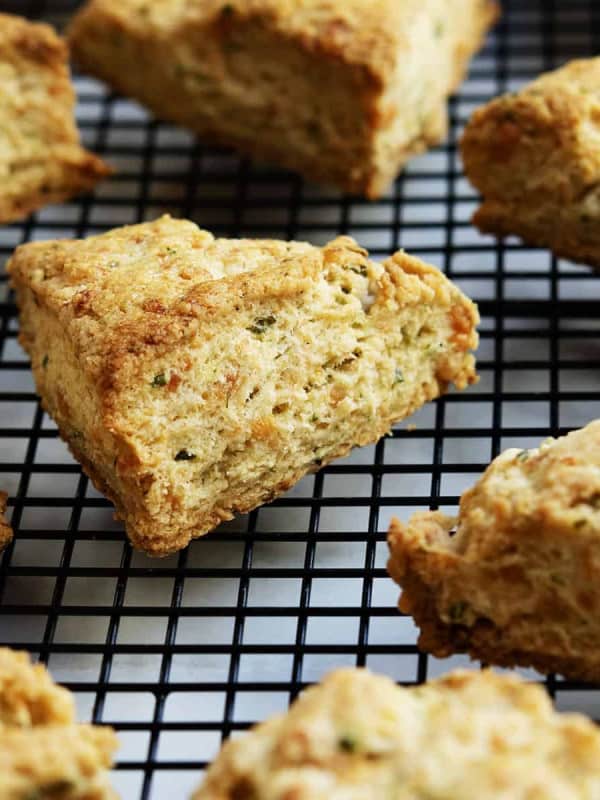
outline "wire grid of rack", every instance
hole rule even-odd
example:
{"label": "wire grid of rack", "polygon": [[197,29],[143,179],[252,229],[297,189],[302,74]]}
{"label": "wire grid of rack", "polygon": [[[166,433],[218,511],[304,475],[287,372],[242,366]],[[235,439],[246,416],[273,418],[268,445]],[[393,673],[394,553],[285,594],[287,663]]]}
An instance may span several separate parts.
{"label": "wire grid of rack", "polygon": [[[380,258],[401,247],[438,265],[479,303],[482,316],[479,386],[431,404],[394,430],[392,435],[305,479],[281,499],[231,523],[177,555],[157,562],[130,550],[108,504],[80,472],[37,402],[27,361],[16,340],[17,318],[4,273],[0,309],[0,485],[8,490],[16,539],[0,560],[0,643],[26,649],[49,665],[55,677],[75,692],[81,718],[115,725],[123,743],[114,783],[126,799],[185,797],[224,738],[286,706],[302,687],[340,665],[366,665],[406,683],[420,682],[468,660],[460,657],[440,662],[417,653],[415,625],[396,611],[397,589],[387,577],[385,535],[390,518],[431,506],[455,510],[459,495],[503,447],[533,445],[548,435],[562,433],[600,415],[599,279],[594,273],[508,239],[500,244],[477,233],[468,223],[477,199],[462,174],[455,143],[472,109],[499,92],[515,89],[540,72],[570,59],[600,52],[600,4],[595,0],[504,0],[504,18],[474,62],[469,79],[450,103],[451,129],[447,144],[412,162],[383,200],[371,204],[307,185],[296,176],[242,160],[227,151],[208,149],[184,131],[152,119],[136,104],[115,96],[95,81],[77,75],[78,118],[85,143],[117,167],[117,176],[99,187],[93,197],[44,210],[27,221],[0,229],[0,249],[3,259],[23,240],[87,235],[168,212],[190,218],[218,234],[294,238],[319,243],[348,232]],[[600,716],[600,694],[595,689],[552,677],[546,682],[559,707]],[[78,4],[73,0],[0,1],[0,9],[63,24]]]}

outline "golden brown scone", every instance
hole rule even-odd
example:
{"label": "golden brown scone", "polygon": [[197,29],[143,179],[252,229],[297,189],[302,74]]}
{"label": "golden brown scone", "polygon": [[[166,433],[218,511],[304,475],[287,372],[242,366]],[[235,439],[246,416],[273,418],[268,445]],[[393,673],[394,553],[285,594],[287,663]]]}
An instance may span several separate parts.
{"label": "golden brown scone", "polygon": [[10,525],[6,520],[6,516],[8,495],[4,492],[0,491],[0,553],[12,540],[13,536],[13,532]]}
{"label": "golden brown scone", "polygon": [[469,61],[498,15],[497,5],[489,0],[364,0],[192,0],[183,4],[180,0],[90,0],[73,20],[69,38],[76,59],[83,68],[148,106],[161,117],[191,128],[207,140],[234,147],[249,155],[271,161],[347,191],[372,197],[380,196],[408,158],[443,140],[447,128],[446,98],[461,81]]}
{"label": "golden brown scone", "polygon": [[110,169],[97,157],[81,147],[73,113],[75,100],[68,70],[68,52],[65,44],[48,25],[31,23],[17,16],[0,13],[0,223],[16,220],[47,204],[61,201],[93,187],[97,181],[110,173]]}
{"label": "golden brown scone", "polygon": [[380,266],[350,238],[339,238],[323,248],[293,242],[216,239],[190,222],[164,217],[154,222],[122,228],[82,241],[39,242],[18,247],[8,266],[20,306],[21,343],[30,355],[38,392],[72,451],[95,483],[114,503],[135,546],[157,555],[173,552],[237,513],[247,511],[282,494],[306,473],[384,435],[393,423],[445,391],[450,381],[461,389],[476,380],[471,350],[477,344],[475,306],[437,270],[401,252]]}
{"label": "golden brown scone", "polygon": [[308,689],[284,716],[272,718],[238,739],[227,742],[206,775],[193,800],[425,800],[596,800],[600,791],[600,733],[591,721],[577,714],[556,714],[544,690],[512,676],[499,676],[490,671],[476,672],[458,671],[419,687],[401,688],[389,679],[356,668],[333,672],[318,686]]}
{"label": "golden brown scone", "polygon": [[390,551],[389,573],[402,587],[400,610],[412,615],[421,630],[419,647],[440,657],[463,651],[486,662],[506,666],[532,666],[543,672],[559,672],[571,678],[600,681],[600,420],[557,440],[549,439],[537,450],[508,450],[495,459],[475,486],[462,495],[458,520],[436,512],[416,513],[406,526],[394,519],[389,532]]}
{"label": "golden brown scone", "polygon": [[55,685],[43,665],[32,665],[27,654],[0,647],[0,799],[5,800],[112,800],[117,797],[108,783],[108,773],[117,744],[113,731],[109,728],[76,723],[73,699],[68,691]]}
{"label": "golden brown scone", "polygon": [[550,248],[557,256],[600,267],[600,148],[599,144],[600,98],[600,57],[592,59],[573,61],[557,71],[546,74],[518,93],[502,96],[476,111],[466,129],[461,145],[465,171],[471,182],[483,196],[483,203],[474,216],[474,223],[483,232],[500,236],[515,234],[529,244]]}

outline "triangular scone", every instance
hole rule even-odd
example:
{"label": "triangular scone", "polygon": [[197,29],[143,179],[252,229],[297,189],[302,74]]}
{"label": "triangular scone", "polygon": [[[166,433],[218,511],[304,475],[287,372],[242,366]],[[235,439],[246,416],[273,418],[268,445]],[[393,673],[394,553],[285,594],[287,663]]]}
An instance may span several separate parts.
{"label": "triangular scone", "polygon": [[513,676],[499,676],[490,671],[457,671],[418,687],[400,687],[387,677],[375,675],[363,669],[343,669],[328,675],[320,685],[307,689],[286,714],[274,717],[238,738],[228,741],[208,771],[193,800],[395,800],[585,800],[597,799],[600,782],[600,733],[592,721],[578,714],[557,714],[545,690]]}
{"label": "triangular scone", "polygon": [[557,256],[600,267],[600,57],[575,61],[556,71],[546,74],[517,93],[499,97],[476,111],[467,126],[461,145],[466,175],[483,196],[483,203],[474,216],[474,223],[483,232],[500,236],[515,234],[529,244],[550,248]]}
{"label": "triangular scone", "polygon": [[477,344],[475,305],[436,269],[401,252],[378,265],[351,238],[339,238],[322,248],[295,242],[216,239],[192,223],[164,217],[154,222],[122,228],[86,240],[32,243],[18,247],[8,266],[20,309],[22,346],[29,352],[39,395],[84,469],[115,504],[134,545],[160,556],[178,549],[237,513],[247,511],[283,493],[306,473],[384,435],[392,424],[445,391],[451,381],[460,389],[475,381],[474,360],[469,351]]}
{"label": "triangular scone", "polygon": [[0,491],[0,551],[13,540],[13,532],[11,526],[6,520],[5,515],[6,515],[8,495],[4,492]]}
{"label": "triangular scone", "polygon": [[388,567],[391,575],[402,587],[400,610],[412,615],[421,629],[419,647],[440,657],[463,651],[486,662],[506,666],[532,666],[543,672],[555,671],[577,679],[600,681],[600,438],[600,420],[557,440],[549,439],[537,450],[508,450],[493,461],[477,484],[462,496],[457,520],[435,511],[415,514],[406,527],[394,519],[389,534],[391,556]]}
{"label": "triangular scone", "polygon": [[113,729],[76,723],[73,697],[68,691],[55,685],[43,665],[32,665],[26,653],[0,648],[0,797],[4,800],[23,800],[28,797],[37,800],[112,800],[117,797],[108,782],[108,773],[117,744]]}
{"label": "triangular scone", "polygon": [[93,187],[97,182],[111,171],[99,158],[82,148],[74,119],[74,94],[69,76],[67,47],[50,26],[31,22],[16,16],[0,14],[0,223],[18,219],[47,204],[61,201]]}
{"label": "triangular scone", "polygon": [[231,146],[253,157],[268,160],[349,192],[375,197],[382,194],[407,160],[444,139],[447,127],[447,98],[462,80],[470,60],[498,15],[498,5],[491,0],[299,0],[160,0],[89,0],[74,18],[68,36],[75,58],[83,68],[149,107],[159,116],[190,128],[207,140]]}

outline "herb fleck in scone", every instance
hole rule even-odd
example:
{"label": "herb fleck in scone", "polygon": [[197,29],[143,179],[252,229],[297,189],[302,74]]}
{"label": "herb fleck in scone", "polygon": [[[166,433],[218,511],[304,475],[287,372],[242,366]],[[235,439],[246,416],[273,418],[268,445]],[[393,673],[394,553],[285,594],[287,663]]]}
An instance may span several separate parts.
{"label": "herb fleck in scone", "polygon": [[576,679],[600,681],[600,420],[557,440],[550,439],[534,450],[508,450],[494,460],[477,484],[462,495],[457,520],[436,512],[417,513],[406,526],[394,519],[389,534],[391,556],[388,567],[391,575],[402,587],[400,610],[412,615],[421,630],[419,647],[440,657],[463,651],[486,662],[506,666],[532,666],[543,672],[558,672]]}
{"label": "herb fleck in scone", "polygon": [[544,75],[518,93],[502,96],[476,111],[466,129],[461,145],[465,171],[471,182],[483,196],[483,203],[474,216],[474,223],[483,232],[501,236],[515,234],[529,244],[550,248],[557,256],[600,267],[600,57],[572,62],[560,69]]}
{"label": "herb fleck in scone", "polygon": [[497,15],[497,5],[489,0],[362,0],[193,0],[183,3],[178,0],[91,0],[76,17],[70,31],[70,43],[77,61],[85,69],[148,106],[161,117],[191,128],[208,140],[238,148],[241,152],[277,163],[347,191],[375,197],[382,193],[408,158],[443,140],[447,128],[446,98],[461,81],[468,64]]}
{"label": "herb fleck in scone", "polygon": [[76,723],[73,699],[68,691],[55,685],[43,665],[32,666],[28,654],[0,647],[0,797],[4,800],[112,800],[117,797],[108,783],[108,773],[117,742],[113,731],[108,728]]}
{"label": "herb fleck in scone", "polygon": [[8,495],[4,492],[0,492],[0,552],[12,541],[13,533],[11,526],[6,520],[5,515],[6,516]]}
{"label": "herb fleck in scone", "polygon": [[476,380],[471,349],[477,345],[475,306],[437,270],[401,252],[378,265],[351,238],[338,238],[322,249],[304,243],[216,239],[192,223],[164,217],[155,222],[119,229],[86,240],[32,243],[18,247],[8,266],[20,306],[21,343],[30,355],[38,392],[85,471],[114,503],[135,546],[159,555],[174,551],[221,522],[276,497],[310,471],[384,435],[394,423],[445,391],[451,382],[461,389]]}
{"label": "herb fleck in scone", "polygon": [[286,715],[272,718],[238,739],[226,743],[193,800],[363,800],[509,800],[579,800],[596,798],[600,789],[600,733],[591,721],[577,714],[556,714],[544,690],[513,677],[502,677],[491,672],[458,671],[419,687],[399,688],[392,680],[359,669],[334,672],[319,686],[310,688],[297,700]]}
{"label": "herb fleck in scone", "polygon": [[0,13],[0,223],[16,220],[47,204],[61,201],[92,188],[96,182],[111,172],[99,158],[81,148],[73,114],[75,99],[69,76],[67,47],[48,25],[31,23],[18,17]]}

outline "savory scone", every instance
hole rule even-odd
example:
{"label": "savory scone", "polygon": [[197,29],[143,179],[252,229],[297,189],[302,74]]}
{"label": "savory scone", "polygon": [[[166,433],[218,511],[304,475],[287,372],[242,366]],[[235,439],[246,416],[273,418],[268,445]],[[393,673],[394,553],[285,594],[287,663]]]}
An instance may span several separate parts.
{"label": "savory scone", "polygon": [[542,76],[519,92],[499,97],[475,112],[466,129],[461,146],[466,175],[483,196],[483,203],[474,216],[474,223],[483,232],[502,236],[513,234],[522,238],[526,243],[549,248],[556,256],[600,267],[600,152],[598,126],[600,115],[600,57],[574,61],[560,69]]}
{"label": "savory scone", "polygon": [[0,491],[0,552],[12,541],[13,533],[11,526],[6,520],[6,516],[8,495],[4,492]]}
{"label": "savory scone", "polygon": [[32,665],[27,654],[0,647],[0,799],[5,800],[110,800],[117,797],[108,783],[108,772],[117,743],[113,731],[109,728],[76,723],[73,699],[68,691],[55,685],[43,665]]}
{"label": "savory scone", "polygon": [[499,13],[492,0],[322,0],[191,0],[185,3],[180,0],[90,0],[73,20],[69,39],[75,58],[84,69],[151,108],[158,116],[190,128],[207,140],[237,148],[243,153],[271,161],[352,193],[380,196],[408,158],[443,140],[447,127],[446,98],[462,80],[470,59]]}
{"label": "savory scone", "polygon": [[160,556],[178,549],[223,521],[276,497],[309,472],[387,433],[391,425],[446,390],[451,381],[460,389],[476,380],[471,349],[477,344],[475,307],[441,272],[401,252],[379,265],[350,238],[339,238],[322,248],[294,242],[216,239],[190,222],[163,217],[155,222],[121,228],[86,240],[30,243],[17,249],[8,266],[20,309],[20,341],[30,356],[38,392],[72,451],[95,483],[114,503],[135,546]]}
{"label": "savory scone", "polygon": [[0,223],[16,220],[47,204],[61,201],[91,188],[111,171],[100,159],[82,148],[74,119],[75,98],[68,71],[68,52],[65,44],[48,25],[33,23],[16,16],[0,13]]}
{"label": "savory scone", "polygon": [[390,551],[389,573],[402,587],[400,610],[412,615],[421,630],[419,647],[440,657],[463,651],[486,662],[506,666],[532,666],[543,672],[558,672],[575,679],[600,681],[600,447],[600,419],[564,437],[545,441],[538,450],[508,450],[495,459],[475,486],[463,494],[457,520],[435,511],[415,514],[406,527],[394,519],[389,532]]}
{"label": "savory scone", "polygon": [[261,723],[248,734],[225,744],[193,800],[424,800],[596,800],[600,795],[600,733],[591,721],[577,714],[557,714],[543,689],[512,676],[499,676],[490,671],[476,672],[458,671],[419,687],[401,688],[388,678],[360,669],[346,669],[330,674],[321,685],[306,690],[286,714]]}

